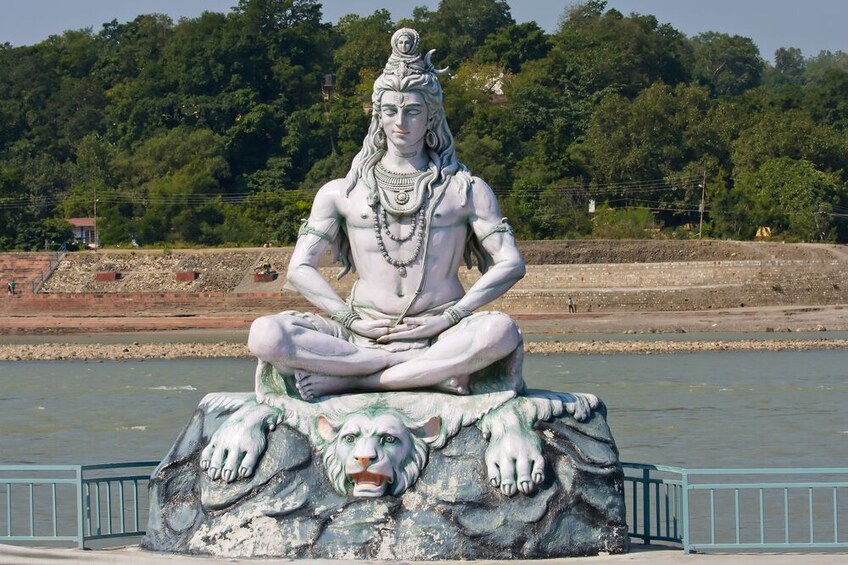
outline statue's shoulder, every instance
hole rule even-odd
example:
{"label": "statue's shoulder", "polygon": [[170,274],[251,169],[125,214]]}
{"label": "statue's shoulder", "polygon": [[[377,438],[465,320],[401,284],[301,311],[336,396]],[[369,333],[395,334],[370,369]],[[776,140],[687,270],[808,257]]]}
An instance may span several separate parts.
{"label": "statue's shoulder", "polygon": [[348,181],[344,178],[338,178],[329,181],[320,187],[317,194],[319,195],[336,197],[337,196],[343,196],[346,194],[348,186]]}
{"label": "statue's shoulder", "polygon": [[348,184],[344,178],[340,178],[329,181],[320,187],[315,196],[312,205],[313,211],[317,208],[322,209],[327,208],[337,210],[343,205],[347,191]]}
{"label": "statue's shoulder", "polygon": [[492,188],[486,181],[479,177],[473,175],[469,175],[471,179],[471,184],[470,189],[479,192],[493,192]]}

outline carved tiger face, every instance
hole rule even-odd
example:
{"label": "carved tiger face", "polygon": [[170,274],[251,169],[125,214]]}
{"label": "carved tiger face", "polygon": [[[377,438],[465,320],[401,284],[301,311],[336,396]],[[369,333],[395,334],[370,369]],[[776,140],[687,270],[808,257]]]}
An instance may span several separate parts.
{"label": "carved tiger face", "polygon": [[434,417],[419,425],[410,427],[404,424],[399,415],[393,412],[384,412],[376,414],[352,413],[339,425],[335,425],[322,415],[318,419],[318,432],[329,444],[325,446],[323,459],[326,471],[336,490],[341,494],[351,494],[357,497],[378,497],[386,494],[399,495],[416,481],[427,462],[429,447],[439,436],[441,421],[438,417]]}

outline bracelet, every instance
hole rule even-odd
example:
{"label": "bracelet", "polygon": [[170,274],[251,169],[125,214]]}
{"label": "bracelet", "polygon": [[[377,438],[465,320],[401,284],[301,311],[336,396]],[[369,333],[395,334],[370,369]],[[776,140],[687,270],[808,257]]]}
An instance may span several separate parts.
{"label": "bracelet", "polygon": [[471,315],[472,311],[462,307],[455,305],[448,308],[444,311],[442,315],[450,322],[451,326],[455,325],[465,318]]}
{"label": "bracelet", "polygon": [[360,320],[361,318],[359,314],[351,310],[338,310],[340,311],[333,312],[330,316],[331,319],[339,323],[348,329],[351,329],[352,324],[357,320]]}

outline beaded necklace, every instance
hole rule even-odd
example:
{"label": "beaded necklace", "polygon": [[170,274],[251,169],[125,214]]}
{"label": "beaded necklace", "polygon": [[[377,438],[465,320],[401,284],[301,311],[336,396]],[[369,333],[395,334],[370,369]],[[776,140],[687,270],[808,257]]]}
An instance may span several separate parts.
{"label": "beaded necklace", "polygon": [[398,221],[399,230],[399,234],[395,235],[389,228],[389,224],[388,215],[384,207],[381,211],[383,232],[392,240],[399,243],[403,243],[410,240],[417,231],[419,227],[420,218],[423,217],[423,210],[419,209],[412,218],[410,225],[410,230],[408,234],[403,235],[403,225]]}
{"label": "beaded necklace", "polygon": [[[426,230],[424,226],[425,221],[424,206],[420,207],[416,213],[408,235],[403,237],[395,236],[389,229],[387,214],[379,202],[374,205],[374,228],[378,247],[385,261],[396,268],[401,276],[405,276],[407,272],[406,267],[413,263],[418,257],[421,251]],[[383,231],[394,241],[401,243],[408,241],[417,233],[417,237],[415,241],[415,247],[408,259],[397,259],[391,256],[386,248],[382,235]]]}

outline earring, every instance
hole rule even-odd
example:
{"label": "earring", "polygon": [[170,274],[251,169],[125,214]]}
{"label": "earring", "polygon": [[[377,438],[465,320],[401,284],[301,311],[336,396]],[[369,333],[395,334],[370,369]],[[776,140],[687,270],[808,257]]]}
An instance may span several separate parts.
{"label": "earring", "polygon": [[386,138],[385,132],[380,127],[374,134],[372,140],[374,144],[377,148],[384,149],[387,147]]}
{"label": "earring", "polygon": [[438,145],[438,139],[434,131],[430,129],[428,129],[425,135],[425,144],[431,148],[436,149]]}

